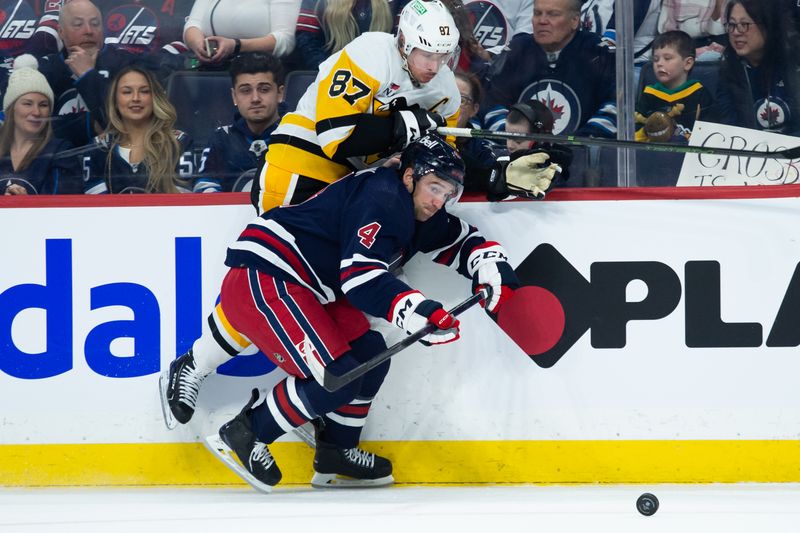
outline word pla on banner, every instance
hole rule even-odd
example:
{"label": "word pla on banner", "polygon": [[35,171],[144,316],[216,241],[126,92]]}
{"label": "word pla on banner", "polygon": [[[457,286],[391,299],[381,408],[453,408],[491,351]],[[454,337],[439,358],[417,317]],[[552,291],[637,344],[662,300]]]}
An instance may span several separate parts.
{"label": "word pla on banner", "polygon": [[[782,185],[800,183],[800,159],[782,159],[777,156],[763,157],[744,157],[687,153],[676,185],[684,186]],[[705,146],[717,148],[770,152],[796,147],[800,142],[797,137],[727,125],[699,121],[694,124],[690,141],[690,146]]]}

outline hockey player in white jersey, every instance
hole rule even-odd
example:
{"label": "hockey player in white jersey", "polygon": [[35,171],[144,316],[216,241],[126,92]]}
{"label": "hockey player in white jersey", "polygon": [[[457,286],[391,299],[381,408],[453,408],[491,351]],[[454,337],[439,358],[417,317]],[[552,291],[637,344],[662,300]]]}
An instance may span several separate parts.
{"label": "hockey player in white jersey", "polygon": [[460,98],[454,76],[448,65],[457,50],[459,34],[450,12],[439,0],[412,0],[401,13],[396,36],[380,32],[364,33],[321,64],[317,78],[301,98],[295,111],[284,116],[273,136],[265,163],[253,185],[253,200],[259,213],[279,205],[294,204],[304,200],[350,172],[372,166],[382,158],[397,152],[430,129],[447,124],[454,126],[459,109]]}
{"label": "hockey player in white jersey", "polygon": [[[374,32],[364,33],[322,64],[316,80],[305,93],[294,112],[286,114],[272,136],[266,160],[253,184],[252,197],[259,214],[275,206],[300,203],[354,170],[378,165],[383,157],[392,155],[437,126],[455,126],[460,108],[460,94],[448,62],[457,52],[459,33],[450,13],[440,0],[411,0],[402,11],[396,35]],[[167,427],[188,422],[193,415],[201,382],[216,368],[247,348],[252,343],[232,327],[218,304],[205,322],[201,336],[190,351],[174,361],[162,377],[160,391]]]}

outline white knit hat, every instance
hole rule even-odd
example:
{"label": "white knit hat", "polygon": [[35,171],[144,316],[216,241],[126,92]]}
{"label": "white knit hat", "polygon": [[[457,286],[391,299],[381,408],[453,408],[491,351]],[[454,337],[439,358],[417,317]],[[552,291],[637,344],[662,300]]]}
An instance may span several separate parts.
{"label": "white knit hat", "polygon": [[7,114],[9,109],[18,98],[25,94],[34,92],[43,94],[48,98],[52,110],[54,103],[54,94],[52,89],[43,74],[38,71],[38,62],[35,57],[29,54],[23,54],[14,60],[12,72],[9,78],[6,92],[3,98],[3,111]]}

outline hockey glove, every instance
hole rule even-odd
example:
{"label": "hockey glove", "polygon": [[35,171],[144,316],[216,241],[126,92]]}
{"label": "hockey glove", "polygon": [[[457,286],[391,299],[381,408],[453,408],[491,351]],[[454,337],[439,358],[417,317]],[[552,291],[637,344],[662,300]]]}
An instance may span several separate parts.
{"label": "hockey glove", "polygon": [[[510,156],[502,156],[498,157],[490,175],[487,187],[487,200],[492,201],[501,201],[521,197],[536,199],[542,199],[553,183],[559,179],[566,179],[568,174],[566,170],[571,162],[572,155],[570,149],[555,145],[550,145],[530,151],[517,152]],[[546,163],[549,156],[551,163]]]}
{"label": "hockey glove", "polygon": [[520,286],[518,278],[508,262],[505,250],[497,242],[486,242],[475,249],[470,255],[468,261],[468,271],[473,278],[472,289],[474,293],[487,284],[492,290],[490,298],[481,303],[489,313],[496,314],[503,303],[513,295],[513,291]]}
{"label": "hockey glove", "polygon": [[423,136],[430,130],[441,126],[445,126],[445,120],[441,115],[419,108],[398,111],[394,113],[394,138],[395,142],[392,148],[395,151],[400,151],[416,140]]}
{"label": "hockey glove", "polygon": [[535,199],[543,199],[551,186],[553,181],[561,175],[562,169],[560,165],[553,163],[547,163],[550,157],[548,153],[539,151],[517,158],[510,162],[505,169],[506,184],[510,193],[519,196]]}
{"label": "hockey glove", "polygon": [[411,291],[398,296],[393,303],[389,318],[394,325],[404,330],[410,335],[423,328],[430,323],[435,325],[437,329],[420,340],[421,343],[427,346],[452,342],[460,337],[459,327],[460,323],[457,318],[446,311],[441,303],[436,301],[427,299],[418,291]]}

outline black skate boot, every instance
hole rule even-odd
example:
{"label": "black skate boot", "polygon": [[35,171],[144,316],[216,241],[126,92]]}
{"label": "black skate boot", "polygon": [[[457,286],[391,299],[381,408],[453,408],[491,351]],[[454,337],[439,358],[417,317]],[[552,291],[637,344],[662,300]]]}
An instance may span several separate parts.
{"label": "black skate boot", "polygon": [[[258,399],[259,394],[257,389],[253,389],[250,401],[234,419],[226,423],[220,428],[218,437],[213,435],[206,438],[207,447],[241,477],[259,491],[269,493],[272,487],[281,480],[282,474],[270,452],[266,444],[257,440],[256,436],[252,430],[251,418],[252,407]],[[241,464],[233,458],[234,452]]]}
{"label": "black skate boot", "polygon": [[312,486],[319,488],[379,487],[393,484],[392,467],[391,461],[385,458],[358,448],[342,449],[318,439],[316,443],[316,451],[313,465],[315,473],[311,482]]}
{"label": "black skate boot", "polygon": [[163,415],[167,429],[174,429],[178,423],[185,424],[189,422],[194,413],[200,386],[210,372],[197,371],[192,351],[191,350],[170,363],[169,368],[162,373],[159,379],[159,385]]}

